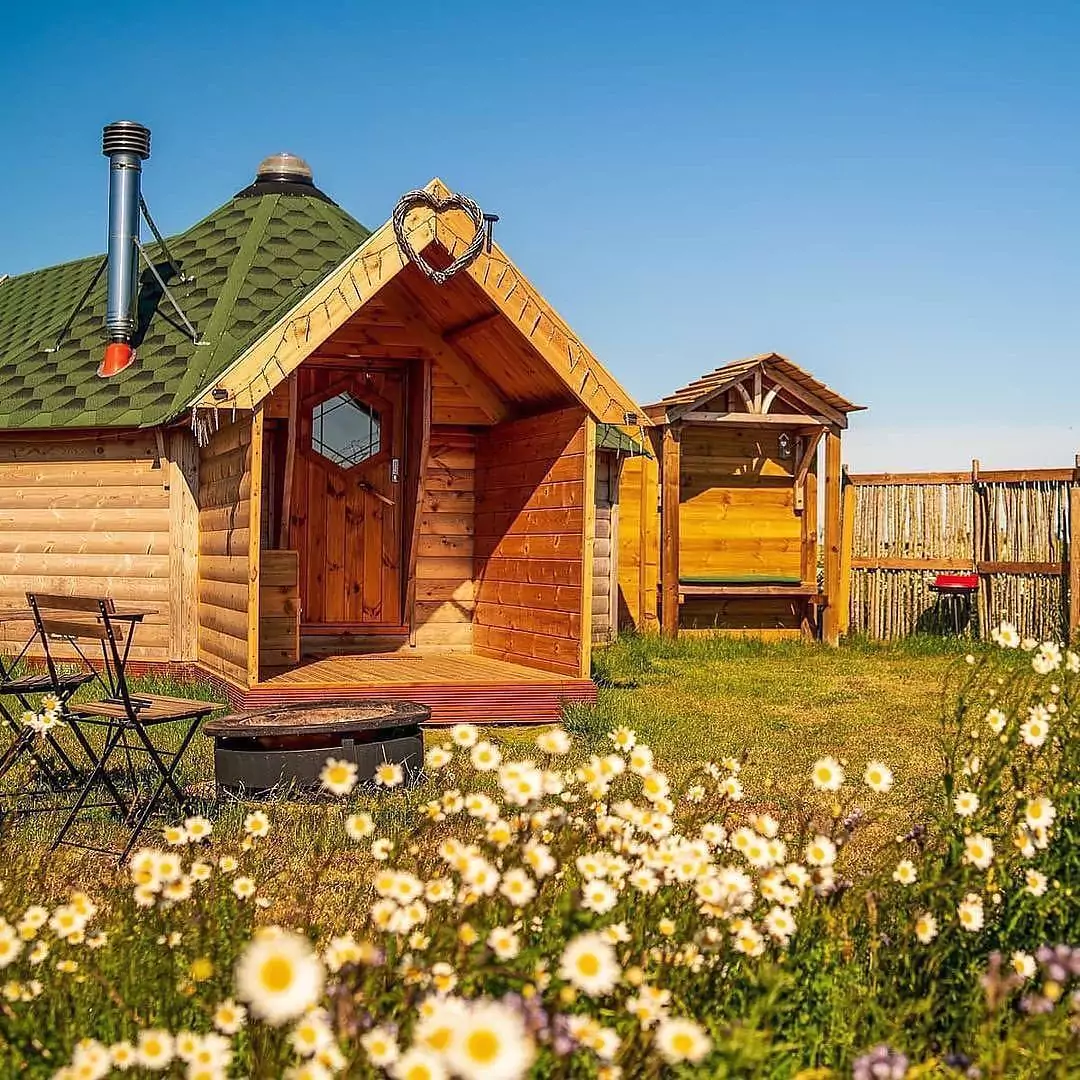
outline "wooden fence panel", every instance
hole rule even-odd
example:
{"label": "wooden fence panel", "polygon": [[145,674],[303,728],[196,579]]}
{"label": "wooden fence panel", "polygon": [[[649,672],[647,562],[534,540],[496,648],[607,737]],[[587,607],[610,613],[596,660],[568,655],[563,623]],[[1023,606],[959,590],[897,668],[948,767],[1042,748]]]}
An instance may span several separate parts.
{"label": "wooden fence panel", "polygon": [[1071,541],[1070,503],[1076,504],[1077,474],[1072,470],[1017,470],[982,472],[975,461],[971,473],[878,474],[847,477],[854,499],[854,520],[851,538],[850,631],[885,640],[937,627],[937,596],[931,588],[937,572],[975,572],[980,576],[977,604],[978,625],[983,637],[1004,620],[1015,623],[1022,634],[1040,638],[1074,636],[1077,629],[1071,616],[1068,585]]}

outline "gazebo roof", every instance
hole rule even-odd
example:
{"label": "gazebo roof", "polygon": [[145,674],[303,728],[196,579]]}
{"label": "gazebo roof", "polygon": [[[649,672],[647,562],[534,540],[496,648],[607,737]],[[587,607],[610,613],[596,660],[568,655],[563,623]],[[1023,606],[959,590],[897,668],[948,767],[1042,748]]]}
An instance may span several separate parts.
{"label": "gazebo roof", "polygon": [[741,384],[758,372],[773,383],[786,396],[799,398],[801,403],[808,406],[821,405],[825,411],[843,416],[865,408],[848,400],[789,359],[777,353],[766,353],[730,362],[719,367],[644,409],[646,413],[656,423],[672,422],[704,406],[726,390]]}

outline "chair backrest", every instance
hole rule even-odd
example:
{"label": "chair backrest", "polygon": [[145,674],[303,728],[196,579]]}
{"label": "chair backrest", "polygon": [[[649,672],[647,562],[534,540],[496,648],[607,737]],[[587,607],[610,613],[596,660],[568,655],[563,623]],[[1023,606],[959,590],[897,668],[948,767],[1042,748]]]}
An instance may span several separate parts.
{"label": "chair backrest", "polygon": [[[115,609],[115,602],[109,597],[89,597],[27,592],[27,600],[32,612],[50,676],[56,682],[58,673],[49,640],[63,639],[72,646],[89,671],[93,671],[110,693],[121,692],[126,689],[118,643],[123,640],[126,628],[110,621],[109,616]],[[78,643],[96,641],[101,649],[105,680]]]}
{"label": "chair backrest", "polygon": [[40,632],[54,638],[107,641],[111,632],[119,640],[123,640],[123,626],[109,623],[108,615],[115,611],[115,603],[110,597],[100,598],[80,596],[67,596],[27,592],[27,598],[35,617]]}

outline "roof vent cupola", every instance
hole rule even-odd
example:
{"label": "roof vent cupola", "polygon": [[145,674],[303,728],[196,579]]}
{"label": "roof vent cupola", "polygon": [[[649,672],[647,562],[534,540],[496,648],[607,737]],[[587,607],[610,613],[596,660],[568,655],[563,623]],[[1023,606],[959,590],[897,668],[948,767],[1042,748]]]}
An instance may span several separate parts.
{"label": "roof vent cupola", "polygon": [[271,194],[299,195],[316,198],[328,202],[333,202],[315,186],[311,167],[303,158],[289,152],[283,151],[267,157],[259,164],[254,182],[237,194],[237,198],[254,197]]}
{"label": "roof vent cupola", "polygon": [[150,157],[150,129],[133,121],[119,121],[105,127],[103,133],[103,153],[110,161],[106,328],[109,340],[97,374],[103,377],[115,375],[128,367],[135,358],[131,342],[136,329],[136,301],[138,277],[138,242],[141,192],[141,163]]}
{"label": "roof vent cupola", "polygon": [[313,174],[310,166],[304,159],[288,152],[282,152],[268,156],[260,164],[257,171],[257,181],[275,180],[283,182],[305,183],[313,186]]}

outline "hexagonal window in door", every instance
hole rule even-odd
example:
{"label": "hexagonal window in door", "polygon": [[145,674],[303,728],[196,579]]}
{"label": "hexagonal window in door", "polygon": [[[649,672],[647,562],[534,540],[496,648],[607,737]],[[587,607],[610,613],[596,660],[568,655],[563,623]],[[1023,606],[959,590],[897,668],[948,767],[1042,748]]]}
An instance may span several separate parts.
{"label": "hexagonal window in door", "polygon": [[312,410],[311,446],[314,451],[343,469],[350,469],[376,456],[381,451],[382,419],[378,410],[345,391],[315,405]]}

